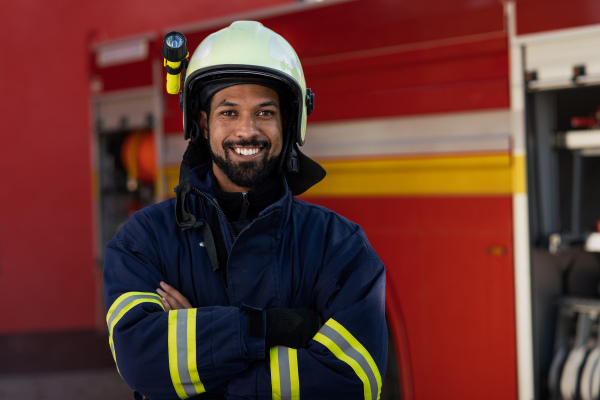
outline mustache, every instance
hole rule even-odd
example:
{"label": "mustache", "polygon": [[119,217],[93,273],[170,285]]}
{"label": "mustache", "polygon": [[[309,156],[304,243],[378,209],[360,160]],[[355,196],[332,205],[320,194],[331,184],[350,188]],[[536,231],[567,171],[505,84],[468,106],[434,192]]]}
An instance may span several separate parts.
{"label": "mustache", "polygon": [[266,148],[270,147],[270,142],[266,140],[257,138],[250,139],[241,139],[236,141],[232,140],[228,140],[223,142],[223,146],[226,147],[242,146],[243,147],[249,146],[254,147],[266,147]]}

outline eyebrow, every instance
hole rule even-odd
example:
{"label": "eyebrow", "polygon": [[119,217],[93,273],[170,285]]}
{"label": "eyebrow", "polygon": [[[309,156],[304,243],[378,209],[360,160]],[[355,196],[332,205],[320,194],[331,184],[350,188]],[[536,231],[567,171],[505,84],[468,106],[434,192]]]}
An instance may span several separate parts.
{"label": "eyebrow", "polygon": [[258,106],[261,107],[265,107],[272,106],[278,109],[279,109],[279,107],[277,103],[273,101],[268,101],[263,103],[262,103]]}
{"label": "eyebrow", "polygon": [[[219,103],[215,106],[215,108],[222,107],[231,107],[240,106],[236,103],[230,102],[226,98]],[[266,107],[271,106],[276,108],[279,109],[279,107],[277,103],[271,100],[259,104],[259,107]]]}
{"label": "eyebrow", "polygon": [[227,107],[238,106],[238,104],[230,102],[225,99],[218,103],[215,108],[222,107]]}

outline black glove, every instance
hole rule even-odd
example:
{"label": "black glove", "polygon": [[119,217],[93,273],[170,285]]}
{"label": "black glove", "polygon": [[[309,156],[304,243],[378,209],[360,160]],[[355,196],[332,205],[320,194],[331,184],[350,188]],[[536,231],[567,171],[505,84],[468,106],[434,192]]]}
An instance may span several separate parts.
{"label": "black glove", "polygon": [[318,313],[311,309],[298,308],[294,309],[274,308],[266,311],[266,326],[265,345],[266,349],[279,345],[297,349],[306,346],[311,338],[316,334],[320,327],[320,321]]}

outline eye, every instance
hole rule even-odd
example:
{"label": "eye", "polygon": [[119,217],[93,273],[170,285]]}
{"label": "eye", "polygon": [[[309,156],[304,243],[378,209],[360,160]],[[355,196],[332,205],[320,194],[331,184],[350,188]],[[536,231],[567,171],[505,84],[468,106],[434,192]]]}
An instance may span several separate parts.
{"label": "eye", "polygon": [[227,117],[233,116],[235,115],[235,111],[231,110],[223,110],[225,111],[221,111],[220,114]]}
{"label": "eye", "polygon": [[263,110],[259,111],[258,115],[263,116],[271,116],[275,115],[275,112],[271,110]]}

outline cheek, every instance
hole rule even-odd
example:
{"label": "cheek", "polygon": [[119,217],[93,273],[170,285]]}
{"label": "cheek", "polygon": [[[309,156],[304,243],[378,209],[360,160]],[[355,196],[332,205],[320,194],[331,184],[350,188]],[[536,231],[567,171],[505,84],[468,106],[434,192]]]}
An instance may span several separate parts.
{"label": "cheek", "polygon": [[281,152],[283,145],[282,136],[280,132],[275,134],[271,137],[271,144],[272,152],[277,154]]}
{"label": "cheek", "polygon": [[222,143],[224,139],[223,131],[222,127],[217,124],[212,124],[209,133],[209,140],[211,147],[220,149],[221,147],[222,149]]}
{"label": "cheek", "polygon": [[223,148],[222,144],[218,139],[216,135],[214,135],[212,131],[211,131],[209,135],[208,142],[211,149],[213,153],[220,154],[218,153],[223,153]]}
{"label": "cheek", "polygon": [[283,145],[283,132],[282,127],[280,122],[278,126],[273,129],[272,142],[273,148],[277,150],[277,152],[281,152]]}

